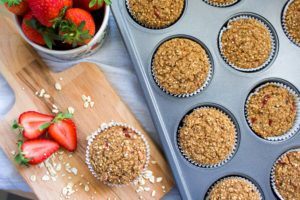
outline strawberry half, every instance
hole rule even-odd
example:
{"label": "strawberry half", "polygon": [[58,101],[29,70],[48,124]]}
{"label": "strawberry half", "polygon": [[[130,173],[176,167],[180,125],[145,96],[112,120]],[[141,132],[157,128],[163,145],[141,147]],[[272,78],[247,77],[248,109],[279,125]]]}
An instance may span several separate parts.
{"label": "strawberry half", "polygon": [[76,127],[74,123],[70,118],[73,116],[69,114],[58,114],[53,121],[53,123],[49,126],[48,131],[49,135],[59,144],[67,150],[72,152],[76,150],[77,146],[77,134]]}
{"label": "strawberry half", "polygon": [[61,36],[63,42],[71,45],[74,47],[80,46],[88,43],[95,34],[96,28],[94,20],[91,14],[88,12],[82,9],[78,8],[71,8],[66,11],[66,12],[64,20],[60,23],[60,28],[59,26],[60,31],[59,33]]}
{"label": "strawberry half", "polygon": [[27,0],[1,0],[0,2],[4,3],[4,4],[8,10],[16,15],[22,15],[26,14],[29,10],[29,6],[28,5]]}
{"label": "strawberry half", "polygon": [[15,129],[19,129],[24,137],[28,139],[35,139],[39,137],[44,133],[45,133],[47,129],[46,128],[48,127],[40,129],[42,128],[40,127],[45,124],[50,124],[50,122],[55,118],[51,115],[48,115],[40,113],[33,111],[29,111],[21,114],[19,117],[18,123],[14,123],[13,128]]}
{"label": "strawberry half", "polygon": [[65,10],[64,8],[68,7],[72,7],[73,2],[71,1],[73,0],[27,0],[29,4],[30,9],[32,10],[33,14],[42,25],[49,27],[53,26],[54,24],[57,20],[56,18],[61,18],[64,14],[65,13],[61,13]]}
{"label": "strawberry half", "polygon": [[33,140],[30,140],[23,143],[24,142],[19,142],[18,145],[19,149],[19,153],[15,156],[15,161],[19,164],[28,166],[28,164],[32,164],[33,165],[38,164],[42,162],[48,158],[59,149],[59,144],[53,141],[46,139],[37,139]]}

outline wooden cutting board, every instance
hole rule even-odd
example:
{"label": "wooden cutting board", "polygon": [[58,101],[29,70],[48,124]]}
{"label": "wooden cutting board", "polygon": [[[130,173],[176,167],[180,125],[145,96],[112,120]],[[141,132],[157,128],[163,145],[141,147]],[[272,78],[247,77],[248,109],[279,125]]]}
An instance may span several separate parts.
{"label": "wooden cutting board", "polygon": [[[142,132],[147,135],[140,124],[120,98],[106,79],[104,75],[96,65],[88,63],[82,63],[67,70],[61,73],[54,73],[49,70],[38,57],[31,47],[23,41],[16,31],[13,24],[10,19],[0,16],[0,71],[4,76],[12,88],[15,93],[15,104],[9,112],[0,123],[0,145],[10,159],[13,160],[12,151],[16,151],[17,136],[11,129],[12,121],[17,118],[19,114],[25,111],[32,110],[39,111],[43,113],[51,113],[53,103],[62,111],[66,111],[69,106],[75,107],[74,120],[77,126],[78,132],[78,147],[76,152],[72,154],[65,152],[56,155],[56,159],[49,162],[52,167],[56,168],[60,163],[62,169],[57,172],[56,180],[47,174],[51,168],[34,166],[28,168],[24,167],[16,166],[17,169],[24,178],[39,199],[64,199],[61,195],[63,189],[69,183],[74,184],[73,188],[76,192],[70,196],[70,199],[137,199],[141,196],[145,199],[160,199],[164,194],[162,187],[166,187],[166,192],[173,186],[173,180],[166,162],[161,153],[150,138],[147,136],[151,149],[151,160],[157,161],[157,164],[149,164],[149,169],[152,170],[155,177],[163,177],[162,182],[153,184],[146,180],[146,185],[152,189],[148,192],[136,192],[137,186],[117,187],[111,188],[99,182],[90,174],[85,162],[86,139],[89,134],[97,129],[102,123],[111,121],[124,122],[134,126]],[[95,103],[95,107],[85,109],[81,98],[82,94],[90,96]],[[51,95],[49,99],[36,96],[35,92],[45,88],[46,93]],[[68,173],[65,168],[68,162],[72,168],[78,169],[77,175],[73,173]],[[54,86],[57,81],[62,85],[62,91],[57,91]],[[153,198],[151,194],[154,189],[156,194]]]}

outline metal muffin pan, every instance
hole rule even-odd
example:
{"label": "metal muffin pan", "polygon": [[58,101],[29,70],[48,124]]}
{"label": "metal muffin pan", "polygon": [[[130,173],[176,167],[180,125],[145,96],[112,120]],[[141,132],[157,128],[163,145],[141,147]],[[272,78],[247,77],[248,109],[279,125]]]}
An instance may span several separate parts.
{"label": "metal muffin pan", "polygon": [[[183,199],[200,200],[204,198],[211,185],[221,178],[232,175],[237,175],[250,179],[261,189],[264,198],[272,200],[277,198],[271,187],[270,176],[273,164],[280,155],[289,150],[300,147],[300,136],[299,132],[287,140],[279,142],[271,142],[263,139],[253,133],[247,123],[244,112],[245,102],[250,92],[260,83],[266,80],[276,80],[281,79],[287,81],[299,90],[300,86],[300,48],[289,40],[283,30],[281,23],[281,15],[287,0],[243,0],[232,6],[220,8],[209,5],[201,0],[186,0],[185,9],[180,19],[170,27],[156,30],[143,27],[134,21],[129,14],[126,7],[125,0],[115,0],[112,5],[112,10],[132,60],[155,124],[158,131],[165,154],[168,160],[181,195]],[[197,106],[206,104],[213,104],[218,105],[230,111],[236,120],[240,130],[239,146],[235,154],[230,161],[219,167],[210,169],[198,167],[188,162],[181,153],[177,144],[177,129],[184,115]],[[175,97],[167,94],[158,87],[151,74],[151,62],[153,54],[161,42],[171,37],[180,35],[189,36],[202,42],[209,50],[212,55],[214,72],[211,82],[203,91],[191,97],[183,98]],[[263,17],[273,26],[278,38],[278,47],[275,57],[269,66],[259,71],[248,73],[236,70],[231,67],[222,59],[218,47],[218,36],[221,29],[228,20],[239,13],[250,13]]]}

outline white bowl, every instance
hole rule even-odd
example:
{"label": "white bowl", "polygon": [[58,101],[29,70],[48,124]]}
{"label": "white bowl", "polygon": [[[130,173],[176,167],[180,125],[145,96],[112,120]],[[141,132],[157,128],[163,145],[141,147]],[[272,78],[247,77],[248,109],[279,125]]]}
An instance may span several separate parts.
{"label": "white bowl", "polygon": [[105,40],[108,29],[108,24],[110,12],[110,6],[106,4],[105,8],[103,20],[101,26],[93,38],[88,44],[69,50],[52,50],[46,47],[37,44],[28,39],[23,32],[21,28],[21,19],[20,21],[16,15],[14,18],[14,20],[19,33],[24,39],[26,41],[37,51],[50,56],[56,58],[64,60],[75,60],[83,58],[88,56],[94,53],[101,47]]}

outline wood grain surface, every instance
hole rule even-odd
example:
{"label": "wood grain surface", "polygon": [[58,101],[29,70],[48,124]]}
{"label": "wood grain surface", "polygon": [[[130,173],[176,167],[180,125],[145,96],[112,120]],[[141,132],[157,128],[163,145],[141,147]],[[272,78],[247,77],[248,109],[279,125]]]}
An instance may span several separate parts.
{"label": "wood grain surface", "polygon": [[[0,135],[1,133],[0,145],[10,159],[13,160],[12,151],[16,151],[17,136],[11,129],[12,121],[17,118],[19,114],[25,111],[32,110],[39,111],[43,113],[51,113],[53,103],[62,111],[66,111],[69,106],[75,107],[74,120],[77,126],[78,132],[78,148],[76,152],[72,154],[65,152],[56,155],[56,158],[49,161],[50,165],[56,167],[61,163],[62,169],[57,172],[56,178],[51,179],[51,168],[34,166],[29,168],[16,166],[17,169],[24,178],[39,199],[64,199],[61,195],[63,189],[69,182],[76,185],[72,187],[76,192],[70,196],[70,199],[139,199],[141,195],[145,199],[160,199],[164,194],[162,187],[166,187],[166,192],[173,186],[173,180],[167,164],[161,153],[139,123],[108,82],[98,66],[88,63],[82,63],[67,70],[61,73],[53,73],[45,66],[31,47],[23,41],[16,31],[13,24],[10,19],[0,16],[0,71],[9,83],[15,93],[15,103],[13,107],[0,123]],[[155,177],[163,177],[162,182],[153,184],[146,180],[146,185],[152,189],[148,192],[136,192],[137,186],[133,185],[124,187],[117,187],[111,188],[99,182],[90,174],[85,162],[86,139],[89,134],[94,131],[103,123],[113,121],[124,122],[135,127],[145,134],[149,142],[151,150],[151,160],[157,161],[157,164],[149,164],[149,169],[152,170]],[[81,97],[84,94],[90,96],[95,103],[95,107],[84,109]],[[43,88],[51,96],[49,99],[36,96],[35,93]],[[77,176],[73,173],[68,173],[64,168],[68,162],[72,168],[78,169]],[[62,85],[62,91],[57,91],[54,86],[57,81]],[[154,189],[156,194],[153,198],[151,194]],[[50,180],[44,180],[50,177]]]}

